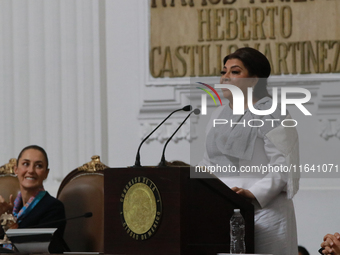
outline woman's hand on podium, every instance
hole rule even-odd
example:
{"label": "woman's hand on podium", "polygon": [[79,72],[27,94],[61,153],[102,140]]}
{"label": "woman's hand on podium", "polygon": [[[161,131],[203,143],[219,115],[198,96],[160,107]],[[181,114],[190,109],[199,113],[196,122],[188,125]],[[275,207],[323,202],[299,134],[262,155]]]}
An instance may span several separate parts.
{"label": "woman's hand on podium", "polygon": [[246,198],[251,200],[255,199],[255,197],[252,192],[251,192],[247,189],[245,189],[237,187],[234,187],[230,189],[232,190],[238,194]]}
{"label": "woman's hand on podium", "polygon": [[321,247],[325,249],[321,252],[324,254],[331,255],[340,255],[340,234],[336,232],[334,235],[330,234],[325,235],[323,240],[325,241],[321,243]]}

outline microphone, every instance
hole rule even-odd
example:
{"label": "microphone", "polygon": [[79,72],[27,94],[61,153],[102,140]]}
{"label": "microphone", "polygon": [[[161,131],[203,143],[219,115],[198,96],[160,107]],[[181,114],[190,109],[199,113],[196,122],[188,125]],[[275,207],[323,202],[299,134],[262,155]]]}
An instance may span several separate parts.
{"label": "microphone", "polygon": [[141,143],[138,148],[136,157],[135,161],[135,165],[132,167],[141,167],[140,158],[140,149],[143,143],[159,128],[173,113],[180,111],[191,111],[192,107],[191,105],[188,105],[180,109],[178,109],[169,114],[152,132],[146,137],[145,137]]}
{"label": "microphone", "polygon": [[158,166],[161,167],[165,167],[166,165],[165,154],[165,150],[167,146],[167,145],[173,137],[185,122],[190,116],[192,113],[196,113],[194,114],[196,115],[200,114],[200,110],[196,108],[195,110],[191,111],[188,115],[180,125],[175,131],[172,135],[167,141],[163,149],[162,157],[160,162]]}
{"label": "microphone", "polygon": [[85,214],[78,216],[76,216],[72,217],[59,220],[43,223],[36,225],[32,227],[28,227],[31,228],[35,228],[44,226],[48,225],[62,222],[71,220],[81,218],[88,218],[93,216],[92,212],[86,212]]}

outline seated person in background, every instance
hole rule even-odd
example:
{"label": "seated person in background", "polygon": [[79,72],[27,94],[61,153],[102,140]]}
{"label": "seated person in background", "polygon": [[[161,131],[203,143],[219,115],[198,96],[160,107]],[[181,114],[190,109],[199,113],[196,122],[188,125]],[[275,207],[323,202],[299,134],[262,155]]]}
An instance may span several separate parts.
{"label": "seated person in background", "polygon": [[325,235],[323,240],[325,241],[321,243],[321,247],[323,248],[322,252],[323,254],[340,255],[340,235],[337,231],[334,235],[330,234]]}
{"label": "seated person in background", "polygon": [[298,246],[298,253],[299,251],[298,255],[310,255],[306,248],[302,246]]}
{"label": "seated person in background", "polygon": [[63,235],[66,223],[63,219],[65,219],[65,211],[62,202],[53,197],[48,192],[44,191],[43,182],[47,177],[49,173],[48,164],[48,158],[44,149],[36,145],[32,145],[24,148],[20,153],[17,160],[17,164],[14,171],[18,178],[20,187],[20,192],[14,202],[11,194],[9,204],[0,196],[0,214],[7,212],[8,213],[12,213],[16,218],[17,222],[9,228],[32,228],[36,227],[41,228],[57,228],[55,236],[60,237]]}

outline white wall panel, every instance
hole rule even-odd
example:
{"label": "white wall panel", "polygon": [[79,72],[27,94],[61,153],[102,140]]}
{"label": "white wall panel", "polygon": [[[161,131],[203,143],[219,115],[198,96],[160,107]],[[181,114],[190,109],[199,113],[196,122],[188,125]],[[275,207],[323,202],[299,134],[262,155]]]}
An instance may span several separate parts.
{"label": "white wall panel", "polygon": [[63,136],[62,129],[62,99],[61,95],[62,91],[61,80],[61,34],[60,11],[60,1],[49,1],[49,4],[44,4],[44,18],[45,54],[45,62],[47,63],[45,67],[45,83],[46,95],[45,99],[46,109],[46,149],[51,156],[51,165],[53,161],[53,168],[51,168],[50,174],[55,180],[59,180],[63,178],[62,143]]}
{"label": "white wall panel", "polygon": [[30,144],[37,144],[45,148],[50,158],[51,175],[46,185],[54,194],[62,178],[73,169],[89,161],[92,155],[97,154],[101,155],[103,137],[100,132],[101,128],[101,92],[102,82],[100,70],[99,17],[99,1],[87,0],[1,0],[0,4],[1,26],[0,37],[1,41],[0,80],[1,103],[0,116],[3,121],[1,125],[0,138],[3,144],[0,156],[0,164],[5,163],[12,157],[16,157],[22,148]]}

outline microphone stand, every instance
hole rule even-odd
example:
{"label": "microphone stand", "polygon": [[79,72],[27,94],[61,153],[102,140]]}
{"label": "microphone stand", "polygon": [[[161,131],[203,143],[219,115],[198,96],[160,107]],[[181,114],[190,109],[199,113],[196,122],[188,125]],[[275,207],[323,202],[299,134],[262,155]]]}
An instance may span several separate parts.
{"label": "microphone stand", "polygon": [[175,131],[172,135],[167,141],[163,149],[162,157],[160,162],[158,166],[161,167],[165,167],[166,165],[165,154],[165,150],[168,144],[173,137],[185,122],[190,116],[192,113],[196,113],[194,114],[197,115],[201,112],[200,111],[199,109],[195,109],[195,110],[190,112],[188,115],[180,125]]}
{"label": "microphone stand", "polygon": [[191,104],[186,106],[180,109],[174,111],[167,116],[147,137],[145,137],[139,146],[137,152],[135,163],[133,167],[141,167],[140,158],[140,149],[143,143],[159,128],[170,116],[176,112],[184,110],[185,111],[190,111],[192,108]]}

